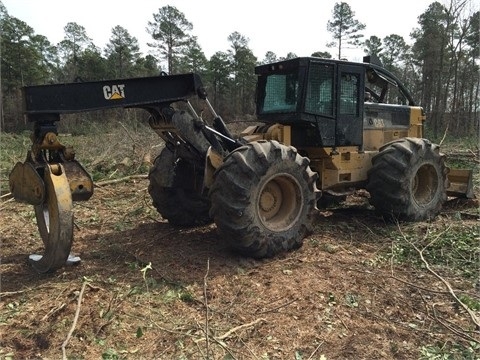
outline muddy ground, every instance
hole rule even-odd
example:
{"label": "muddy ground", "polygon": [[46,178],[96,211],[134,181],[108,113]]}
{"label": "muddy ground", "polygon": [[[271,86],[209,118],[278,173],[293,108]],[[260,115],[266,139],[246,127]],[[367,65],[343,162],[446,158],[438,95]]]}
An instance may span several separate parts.
{"label": "muddy ground", "polygon": [[215,225],[191,229],[175,229],[159,217],[151,205],[146,179],[134,178],[128,181],[96,188],[91,201],[75,204],[75,238],[72,251],[81,258],[80,264],[66,267],[52,274],[37,275],[27,263],[28,254],[43,252],[31,207],[7,199],[1,202],[1,239],[0,359],[122,359],[413,359],[428,358],[425,354],[459,349],[453,358],[475,353],[480,337],[469,312],[457,302],[452,294],[465,294],[479,301],[479,284],[448,267],[433,267],[430,271],[413,250],[409,256],[417,257],[416,262],[400,258],[393,250],[401,242],[417,240],[410,234],[416,234],[419,241],[433,228],[443,228],[455,224],[472,228],[478,221],[478,201],[455,202],[447,206],[435,222],[397,225],[384,223],[368,205],[368,195],[361,193],[349,200],[348,205],[319,212],[314,234],[308,237],[300,249],[271,259],[257,260],[242,257],[229,251],[217,234]]}

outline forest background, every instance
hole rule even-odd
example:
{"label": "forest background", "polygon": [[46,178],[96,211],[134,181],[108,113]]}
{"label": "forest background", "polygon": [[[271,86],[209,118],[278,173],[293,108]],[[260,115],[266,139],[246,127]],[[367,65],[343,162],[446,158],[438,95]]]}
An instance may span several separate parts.
{"label": "forest background", "polygon": [[[160,8],[150,19],[145,19],[146,30],[151,36],[149,55],[142,54],[137,39],[131,35],[126,27],[119,25],[112,28],[110,40],[103,49],[94,44],[83,26],[74,22],[67,23],[64,28],[64,39],[55,45],[23,21],[8,14],[8,10],[0,0],[1,60],[1,130],[7,132],[19,132],[29,128],[22,112],[21,88],[25,86],[76,81],[87,81],[158,75],[162,71],[172,74],[195,72],[200,74],[216,111],[229,123],[254,119],[254,95],[256,78],[253,70],[256,65],[296,57],[294,43],[290,52],[283,58],[268,50],[260,60],[249,48],[249,38],[238,32],[232,32],[228,37],[230,48],[215,52],[208,60],[193,33],[193,25],[178,8],[168,5]],[[411,31],[411,40],[395,34],[380,38],[373,35],[365,39],[362,33],[366,25],[357,20],[354,11],[347,2],[337,2],[332,10],[332,17],[325,26],[331,35],[328,44],[332,52],[319,51],[310,55],[328,58],[343,58],[342,53],[348,48],[362,49],[365,54],[377,55],[386,67],[401,79],[419,105],[425,109],[427,117],[426,130],[429,138],[436,140],[447,134],[454,137],[479,134],[480,48],[480,11],[471,12],[471,1],[451,0],[447,3],[432,2],[425,12],[418,15],[418,26]],[[86,118],[90,122],[106,122],[110,119],[129,120],[133,113],[116,110],[107,110],[88,114],[67,116],[73,121],[63,122],[59,130],[76,130]],[[135,121],[149,114],[133,114]],[[307,36],[301,41],[311,41]]]}
{"label": "forest background", "polygon": [[[354,10],[345,1],[334,4],[331,20],[324,24],[332,39],[312,39],[309,33],[298,40],[329,42],[331,53],[322,51],[311,54],[326,58],[343,58],[348,47],[378,56],[387,68],[400,78],[426,112],[426,137],[434,141],[453,140],[442,145],[452,168],[474,168],[475,200],[449,201],[437,220],[402,226],[388,225],[374,216],[365,193],[351,198],[349,203],[320,213],[314,233],[297,252],[261,263],[229,254],[212,226],[175,230],[162,220],[148,198],[147,165],[161,149],[161,139],[148,128],[147,113],[142,110],[106,110],[62,116],[57,129],[77,153],[95,182],[95,194],[87,205],[78,201],[75,210],[75,252],[82,256],[81,266],[67,267],[55,275],[41,276],[29,271],[28,254],[42,249],[32,207],[12,201],[7,177],[16,162],[24,160],[31,128],[22,111],[22,86],[159,75],[162,71],[174,74],[194,71],[200,73],[214,108],[231,127],[254,118],[255,65],[284,59],[271,51],[258,58],[250,48],[248,38],[235,31],[228,36],[229,46],[207,58],[198,43],[192,25],[182,12],[171,6],[162,7],[145,22],[151,36],[149,55],[142,54],[137,39],[122,25],[115,26],[104,49],[93,43],[82,24],[66,23],[63,40],[55,45],[20,19],[10,16],[0,0],[0,22],[1,82],[0,185],[2,224],[0,228],[1,249],[0,358],[59,358],[62,349],[70,358],[121,359],[127,358],[278,359],[439,359],[478,360],[479,269],[478,224],[479,165],[480,11],[470,12],[472,0],[451,0],[442,4],[434,1],[418,18],[418,27],[412,29],[410,40],[394,34],[382,38],[361,36],[366,26],[356,19]],[[295,57],[295,43],[285,58]]]}

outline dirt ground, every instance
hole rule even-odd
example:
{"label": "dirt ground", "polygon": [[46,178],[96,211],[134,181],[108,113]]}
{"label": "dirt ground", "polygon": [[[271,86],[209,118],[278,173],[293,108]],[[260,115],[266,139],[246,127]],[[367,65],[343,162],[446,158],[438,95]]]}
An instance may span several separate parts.
{"label": "dirt ground", "polygon": [[[469,346],[480,340],[480,330],[472,325],[471,316],[454,299],[443,279],[457,293],[461,292],[478,299],[479,285],[445,269],[436,269],[441,279],[420,264],[416,266],[400,263],[389,257],[393,244],[402,234],[401,229],[376,217],[363,193],[349,200],[349,206],[319,212],[314,234],[308,237],[300,249],[271,259],[257,260],[242,257],[229,251],[218,236],[214,225],[191,229],[175,229],[161,219],[150,204],[146,179],[137,178],[126,182],[96,188],[94,196],[87,202],[75,204],[75,238],[72,251],[81,258],[80,264],[66,267],[52,274],[40,275],[34,273],[27,260],[29,254],[43,252],[31,206],[9,200],[0,202],[1,228],[0,359],[85,359],[421,359],[427,349]],[[404,225],[422,236],[430,226],[442,226],[453,221],[462,221],[471,225],[479,220],[474,216],[459,220],[450,213],[478,208],[478,201],[470,201],[445,210],[432,224],[422,223]]]}

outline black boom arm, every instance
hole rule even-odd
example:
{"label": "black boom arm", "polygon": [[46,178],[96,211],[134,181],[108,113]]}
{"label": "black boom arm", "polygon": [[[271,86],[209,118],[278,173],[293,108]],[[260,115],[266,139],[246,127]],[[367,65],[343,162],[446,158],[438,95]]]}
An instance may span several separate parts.
{"label": "black boom arm", "polygon": [[126,108],[133,107],[145,107],[185,100],[195,95],[202,99],[207,97],[206,91],[198,74],[190,73],[186,74],[112,80],[35,86],[23,87],[24,111],[29,119],[35,122],[40,114],[62,114],[97,110],[120,107]]}

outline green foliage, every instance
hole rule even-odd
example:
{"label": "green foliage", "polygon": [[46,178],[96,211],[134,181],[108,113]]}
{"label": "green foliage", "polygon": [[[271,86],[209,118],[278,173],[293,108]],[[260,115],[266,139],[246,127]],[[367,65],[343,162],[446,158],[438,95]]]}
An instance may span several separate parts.
{"label": "green foliage", "polygon": [[447,153],[458,151],[473,150],[477,149],[478,144],[480,139],[478,134],[474,134],[470,133],[460,137],[456,136],[452,133],[447,131],[446,133],[436,137],[435,136],[431,128],[427,127],[424,132],[424,136],[430,140],[435,143],[441,143],[442,152]]}
{"label": "green foliage", "polygon": [[[421,102],[428,115],[428,125],[432,129],[434,137],[441,136],[446,129],[455,134],[467,134],[478,129],[478,123],[474,124],[473,118],[468,109],[478,102],[478,81],[480,69],[473,59],[467,59],[463,54],[475,52],[474,48],[478,46],[478,30],[476,46],[469,42],[465,36],[468,33],[475,32],[475,25],[478,21],[478,11],[476,20],[473,16],[462,24],[458,23],[458,14],[467,11],[465,3],[456,3],[447,8],[439,2],[434,2],[429,7],[419,18],[419,27],[412,32],[413,42],[412,53],[414,63],[422,64],[422,81],[424,85],[421,91]],[[470,97],[458,94],[459,87],[472,89],[476,88],[476,95],[472,92]],[[445,115],[449,113],[448,103],[455,104],[452,110],[457,113],[454,119],[450,119]],[[444,99],[448,101],[439,100]]]}
{"label": "green foliage", "polygon": [[425,346],[420,349],[420,355],[419,360],[476,360],[480,359],[479,353],[480,351],[480,344],[476,342],[471,342],[467,345],[455,343],[437,344],[433,345]]}
{"label": "green foliage", "polygon": [[[136,120],[135,110],[123,110],[128,112],[124,122],[104,122],[103,124],[85,119],[79,121],[75,124],[66,120],[59,125],[62,131],[59,135],[59,141],[66,146],[71,146],[75,150],[76,158],[91,176],[95,182],[116,179],[127,176],[148,173],[150,163],[160,151],[164,143],[149,126]],[[0,132],[0,142],[2,151],[0,153],[0,179],[1,193],[9,193],[8,176],[16,163],[25,161],[27,151],[31,149],[30,130],[19,134]],[[63,131],[72,131],[75,136]],[[137,207],[134,211],[140,211]]]}
{"label": "green foliage", "polygon": [[357,308],[359,305],[359,299],[358,295],[349,293],[345,295],[345,303],[348,307]]}
{"label": "green foliage", "polygon": [[110,42],[106,44],[105,53],[109,66],[110,71],[108,78],[123,78],[135,76],[135,64],[140,60],[140,50],[137,38],[131,36],[127,30],[118,25],[112,29],[112,34],[110,38]]}
{"label": "green foliage", "polygon": [[14,17],[6,16],[0,21],[1,43],[1,67],[2,91],[10,92],[25,84],[48,81],[48,68],[49,64],[44,57],[52,55],[52,49],[45,37],[35,36],[34,29],[24,22]]}
{"label": "green foliage", "polygon": [[414,245],[421,250],[426,261],[432,266],[441,266],[449,269],[453,272],[466,278],[473,278],[478,275],[477,265],[480,258],[480,248],[478,247],[479,229],[477,225],[467,225],[460,222],[454,222],[448,225],[427,227],[423,236],[418,236],[418,231],[414,228],[406,229],[402,229],[403,233],[397,235],[395,240],[388,255],[397,263],[410,263],[416,266],[424,266]]}
{"label": "green foliage", "polygon": [[256,63],[256,58],[248,47],[249,39],[237,32],[234,32],[227,37],[231,45],[231,48],[228,53],[230,63],[232,67],[229,88],[230,86],[229,92],[233,101],[230,100],[234,113],[239,114],[245,114],[254,112],[253,96],[245,96],[242,94],[253,94],[255,90],[256,78],[253,71],[252,71]]}
{"label": "green foliage", "polygon": [[191,37],[189,45],[182,50],[182,54],[175,61],[175,67],[178,73],[186,73],[193,72],[201,74],[205,74],[207,71],[208,62],[206,57],[197,41],[196,37]]}
{"label": "green foliage", "polygon": [[445,162],[448,167],[452,169],[463,169],[472,170],[472,179],[474,188],[478,188],[480,185],[480,164],[475,160],[479,158],[478,145],[480,140],[479,136],[472,135],[463,137],[446,136],[441,146],[441,151],[446,155]]}
{"label": "green foliage", "polygon": [[1,146],[0,157],[0,193],[3,194],[9,192],[8,175],[16,163],[24,161],[31,142],[29,138],[29,133],[27,132],[16,134],[11,134],[0,132],[0,142]]}
{"label": "green foliage", "polygon": [[459,297],[459,298],[463,304],[465,304],[470,310],[475,311],[480,311],[480,299],[476,299],[469,296],[465,294],[461,294]]}
{"label": "green foliage", "polygon": [[[181,11],[172,6],[163,6],[148,24],[147,31],[152,37],[151,47],[157,54],[144,56],[140,53],[137,39],[130,35],[127,29],[119,25],[113,28],[109,41],[103,50],[94,44],[81,24],[70,22],[64,27],[64,38],[57,44],[52,44],[45,36],[35,33],[34,29],[21,20],[9,15],[7,9],[2,5],[0,26],[2,97],[4,118],[1,127],[10,131],[24,130],[26,124],[22,123],[20,86],[79,80],[93,80],[122,77],[158,75],[162,69],[172,74],[193,71],[201,74],[214,107],[227,120],[242,116],[254,114],[253,102],[255,77],[252,71],[258,60],[249,47],[245,36],[234,31],[227,39],[232,43],[232,49],[219,50],[208,60],[193,33],[193,26]],[[441,136],[447,128],[455,135],[478,132],[479,121],[475,114],[478,102],[480,68],[475,60],[480,52],[479,39],[479,13],[477,9],[470,15],[469,1],[453,3],[448,9],[439,2],[433,2],[426,11],[418,16],[418,27],[412,30],[413,44],[408,44],[400,35],[390,34],[381,40],[373,34],[363,45],[367,52],[379,55],[385,66],[400,78],[417,103],[426,110],[428,126],[436,138]],[[346,2],[335,3],[327,29],[335,40],[328,45],[337,46],[339,59],[345,44],[361,47],[362,31],[366,26],[355,19],[355,14]],[[262,63],[283,59],[269,50]],[[317,51],[311,55],[332,58],[328,52]],[[292,49],[285,58],[296,57],[293,43]],[[162,67],[159,61],[163,58],[167,64]]]}
{"label": "green foliage", "polygon": [[332,12],[333,20],[329,20],[327,24],[327,29],[332,35],[334,41],[326,45],[332,47],[336,46],[338,50],[338,59],[342,59],[342,49],[345,45],[344,43],[355,46],[359,46],[361,43],[360,39],[364,36],[360,32],[365,29],[366,25],[355,19],[355,15],[348,3],[344,2],[336,3]]}
{"label": "green foliage", "polygon": [[179,300],[186,303],[191,303],[195,301],[194,295],[189,292],[189,291],[182,287],[178,286],[179,287],[172,287],[166,291],[162,294],[161,298],[163,302],[167,303]]}
{"label": "green foliage", "polygon": [[372,35],[369,39],[366,39],[364,44],[365,48],[364,50],[365,54],[379,56],[381,51],[382,51],[382,40],[376,36]]}
{"label": "green foliage", "polygon": [[116,360],[120,358],[117,352],[113,349],[109,348],[103,353],[102,354],[102,359],[105,360]]}
{"label": "green foliage", "polygon": [[193,29],[193,25],[186,19],[185,15],[174,6],[166,5],[159,9],[157,14],[153,14],[153,21],[149,21],[147,29],[148,33],[151,35],[155,42],[150,46],[157,48],[159,52],[165,59],[167,63],[166,71],[171,74],[176,74],[177,70],[174,65],[175,55],[182,53],[191,41],[191,37],[188,33]]}

